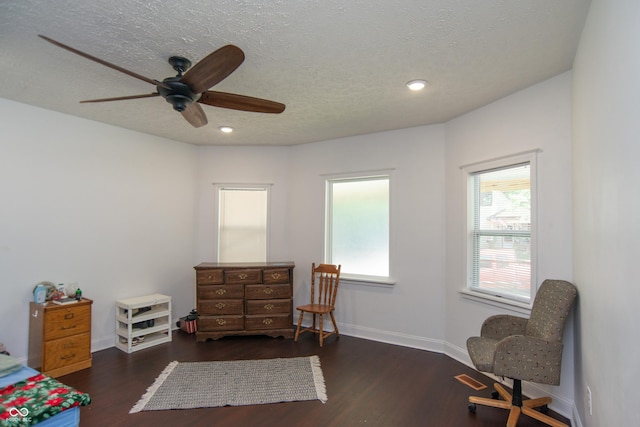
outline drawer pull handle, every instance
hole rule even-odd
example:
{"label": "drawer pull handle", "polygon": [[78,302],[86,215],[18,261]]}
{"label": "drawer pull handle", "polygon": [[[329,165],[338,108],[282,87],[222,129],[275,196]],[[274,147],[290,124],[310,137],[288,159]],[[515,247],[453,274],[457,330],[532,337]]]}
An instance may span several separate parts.
{"label": "drawer pull handle", "polygon": [[241,273],[237,276],[242,280],[248,279],[246,278],[249,276],[245,273]]}
{"label": "drawer pull handle", "polygon": [[280,278],[280,273],[272,273],[271,277],[273,278],[271,279],[275,279],[273,280]]}
{"label": "drawer pull handle", "polygon": [[76,328],[77,325],[74,325],[70,326],[61,326],[61,330],[67,330]]}
{"label": "drawer pull handle", "polygon": [[222,309],[226,307],[226,305],[227,304],[223,303],[220,302],[216,304],[215,307],[221,310]]}
{"label": "drawer pull handle", "polygon": [[74,313],[67,313],[66,315],[65,313],[64,319],[66,319],[66,320],[74,318]]}
{"label": "drawer pull handle", "polygon": [[226,293],[226,289],[218,289],[214,292],[219,295],[224,295]]}
{"label": "drawer pull handle", "polygon": [[76,357],[76,355],[74,352],[73,354],[66,356],[62,356],[61,355],[60,360],[65,360],[72,359]]}
{"label": "drawer pull handle", "polygon": [[226,324],[226,320],[222,319],[216,319],[217,324],[221,326],[225,325]]}
{"label": "drawer pull handle", "polygon": [[274,309],[274,305],[272,304],[265,304],[264,307],[266,310],[272,310]]}
{"label": "drawer pull handle", "polygon": [[273,293],[273,289],[271,288],[266,288],[263,290],[264,294],[270,295],[269,294]]}
{"label": "drawer pull handle", "polygon": [[273,319],[269,318],[265,318],[263,321],[263,324],[267,325],[271,325],[273,323]]}
{"label": "drawer pull handle", "polygon": [[206,277],[210,280],[213,278],[211,277],[213,276],[209,275]]}

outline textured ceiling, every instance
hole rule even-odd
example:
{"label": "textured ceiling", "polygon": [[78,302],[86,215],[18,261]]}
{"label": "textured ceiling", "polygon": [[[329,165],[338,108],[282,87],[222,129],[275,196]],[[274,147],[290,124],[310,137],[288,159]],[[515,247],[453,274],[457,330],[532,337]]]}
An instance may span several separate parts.
{"label": "textured ceiling", "polygon": [[[196,0],[108,0],[0,0],[0,97],[56,111],[193,144],[226,145],[287,145],[443,122],[570,69],[590,2],[586,0],[296,0]],[[210,124],[194,129],[162,97],[80,105],[79,100],[152,93],[156,87],[56,47],[37,37],[39,33],[157,81],[176,74],[166,60],[173,55],[185,56],[195,64],[213,50],[232,43],[244,50],[246,60],[236,71],[212,89],[283,102],[288,108],[280,115],[236,111],[202,105]],[[430,81],[426,90],[418,93],[408,91],[403,84],[418,77]],[[236,128],[233,134],[223,134],[217,129],[224,124]]]}

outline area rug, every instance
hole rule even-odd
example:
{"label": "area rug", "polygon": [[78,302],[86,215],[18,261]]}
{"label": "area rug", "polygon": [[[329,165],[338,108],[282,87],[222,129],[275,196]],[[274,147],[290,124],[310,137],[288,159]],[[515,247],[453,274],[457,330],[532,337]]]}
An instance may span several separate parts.
{"label": "area rug", "polygon": [[324,404],[327,400],[325,384],[318,356],[305,357],[251,360],[196,362],[171,362],[163,371],[129,413],[135,413],[143,411],[250,405],[310,400],[319,400]]}

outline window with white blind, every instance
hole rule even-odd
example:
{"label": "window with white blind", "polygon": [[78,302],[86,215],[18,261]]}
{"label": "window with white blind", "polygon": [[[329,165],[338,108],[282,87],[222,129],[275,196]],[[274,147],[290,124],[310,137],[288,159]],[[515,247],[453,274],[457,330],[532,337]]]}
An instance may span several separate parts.
{"label": "window with white blind", "polygon": [[267,262],[269,185],[216,185],[218,200],[218,262]]}
{"label": "window with white blind", "polygon": [[326,217],[325,262],[342,266],[341,277],[368,282],[391,283],[389,276],[389,219],[390,177],[389,173],[382,172],[371,176],[354,176],[329,178],[326,182]]}
{"label": "window with white blind", "polygon": [[468,184],[468,249],[467,274],[468,290],[496,297],[527,303],[533,300],[535,292],[535,247],[534,243],[535,219],[535,153],[509,158],[464,168]]}

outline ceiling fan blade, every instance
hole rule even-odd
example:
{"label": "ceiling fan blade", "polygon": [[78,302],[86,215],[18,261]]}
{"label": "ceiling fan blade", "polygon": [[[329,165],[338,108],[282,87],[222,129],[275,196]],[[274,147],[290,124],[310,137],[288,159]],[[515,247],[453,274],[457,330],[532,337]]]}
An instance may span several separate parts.
{"label": "ceiling fan blade", "polygon": [[227,45],[211,53],[191,68],[182,76],[181,81],[189,86],[194,94],[200,93],[204,92],[224,79],[240,66],[244,59],[244,54],[242,50],[234,45]]}
{"label": "ceiling fan blade", "polygon": [[224,108],[245,111],[267,113],[273,113],[277,114],[282,112],[286,109],[284,104],[273,101],[236,94],[214,91],[206,91],[197,102],[209,105]]}
{"label": "ceiling fan blade", "polygon": [[196,103],[191,103],[182,113],[183,117],[193,126],[197,128],[206,125],[208,122],[207,118],[201,106]]}
{"label": "ceiling fan blade", "polygon": [[113,69],[121,72],[128,75],[146,82],[169,89],[170,88],[163,83],[146,77],[131,71],[125,69],[121,67],[98,58],[83,52],[61,43],[43,35],[37,35],[41,38],[57,46],[88,59],[96,62]]}
{"label": "ceiling fan blade", "polygon": [[161,96],[157,93],[150,93],[152,94],[147,94],[127,96],[108,98],[97,99],[85,100],[79,102],[81,103],[92,103],[103,102],[114,101],[127,100],[145,98]]}

